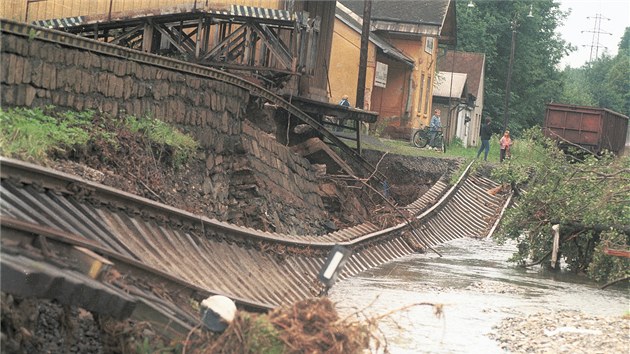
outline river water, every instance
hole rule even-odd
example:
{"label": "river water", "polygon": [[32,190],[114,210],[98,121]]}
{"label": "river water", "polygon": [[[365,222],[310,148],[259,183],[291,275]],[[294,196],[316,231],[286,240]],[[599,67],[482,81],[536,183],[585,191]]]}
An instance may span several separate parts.
{"label": "river water", "polygon": [[[329,293],[331,300],[335,302],[342,317],[357,312],[369,318],[393,312],[379,322],[379,327],[387,341],[390,353],[505,353],[489,335],[493,326],[498,324],[503,318],[564,309],[579,310],[592,315],[606,316],[610,315],[621,316],[630,309],[630,296],[625,288],[600,290],[599,285],[569,273],[551,273],[535,269],[522,269],[507,261],[516,249],[514,244],[498,245],[491,240],[459,239],[437,247],[443,258],[433,253],[411,255],[386,264],[335,284]],[[397,310],[416,303],[443,304],[443,317],[435,317],[433,307],[420,305],[401,310]]]}

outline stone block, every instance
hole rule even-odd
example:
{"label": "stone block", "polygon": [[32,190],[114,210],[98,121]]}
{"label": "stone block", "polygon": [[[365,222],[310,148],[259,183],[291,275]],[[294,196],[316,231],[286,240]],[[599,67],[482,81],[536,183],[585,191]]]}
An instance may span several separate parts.
{"label": "stone block", "polygon": [[215,158],[213,154],[212,153],[208,153],[208,155],[206,159],[206,167],[208,170],[212,170],[214,168],[215,164]]}
{"label": "stone block", "polygon": [[16,70],[14,69],[17,61],[18,61],[18,57],[16,55],[12,54],[8,54],[2,59],[8,63],[8,70],[5,83],[9,84],[11,85],[16,84]]}
{"label": "stone block", "polygon": [[64,51],[63,52],[65,57],[64,58],[65,63],[74,63],[75,59],[75,55],[77,54],[77,51],[71,50],[66,50]]}
{"label": "stone block", "polygon": [[95,80],[94,76],[89,73],[90,72],[80,71],[81,78],[79,92],[83,94],[85,94],[90,93],[91,89],[95,87],[95,85],[93,85],[94,80]]}
{"label": "stone block", "polygon": [[226,106],[227,97],[223,94],[219,96],[218,107],[217,106],[217,111],[224,111]]}
{"label": "stone block", "polygon": [[44,64],[41,60],[37,59],[32,62],[32,69],[31,82],[34,86],[38,87],[42,87],[43,72]]}
{"label": "stone block", "polygon": [[111,115],[112,116],[117,116],[118,114],[118,105],[117,101],[113,100],[105,100],[102,105],[102,111]]}
{"label": "stone block", "polygon": [[148,66],[145,67],[145,72],[147,76],[146,79],[150,80],[154,80],[158,79],[158,73],[162,72],[160,71],[162,70],[158,70],[154,67]]}
{"label": "stone block", "polygon": [[67,96],[67,103],[68,107],[70,107],[74,108],[75,106],[76,95],[69,93]]}
{"label": "stone block", "polygon": [[57,84],[60,89],[64,89],[68,92],[68,87],[74,83],[74,77],[67,72],[71,71],[74,68],[62,67],[58,69],[57,78]]}
{"label": "stone block", "polygon": [[15,62],[12,67],[13,74],[15,83],[20,84],[22,81],[24,73],[24,66],[25,58],[20,56],[16,56],[15,58]]}
{"label": "stone block", "polygon": [[108,74],[104,72],[99,72],[97,75],[97,86],[95,91],[104,95],[107,95],[108,85]]}
{"label": "stone block", "polygon": [[139,83],[137,87],[137,92],[136,97],[141,98],[145,96],[147,92],[147,89],[146,84],[142,83]]}
{"label": "stone block", "polygon": [[135,75],[137,71],[137,63],[132,61],[128,61],[130,62],[127,62],[125,75],[128,76],[135,76]]}
{"label": "stone block", "polygon": [[101,70],[104,71],[111,71],[112,63],[112,59],[105,57],[104,56],[101,60]]}
{"label": "stone block", "polygon": [[223,113],[221,119],[221,124],[219,128],[221,132],[226,133],[230,132],[229,131],[230,120],[231,118],[230,114],[226,111],[224,112]]}
{"label": "stone block", "polygon": [[117,60],[114,70],[114,74],[120,77],[124,76],[127,69],[126,68],[126,62],[122,60]]}
{"label": "stone block", "polygon": [[58,92],[51,92],[52,95],[51,100],[52,98],[52,103],[57,106],[60,106],[61,98],[62,98],[61,96],[62,94]]}
{"label": "stone block", "polygon": [[2,41],[3,39],[2,47],[2,51],[6,53],[16,53],[17,51],[17,47],[18,37],[11,35],[7,34],[3,34]]}
{"label": "stone block", "polygon": [[16,43],[16,53],[24,57],[28,57],[29,55],[29,41],[24,38],[18,38],[17,42]]}
{"label": "stone block", "polygon": [[1,85],[0,86],[0,103],[2,103],[2,105],[6,105],[10,106],[15,105],[15,95],[16,87],[14,86],[10,86],[3,84]]}
{"label": "stone block", "polygon": [[21,81],[22,82],[27,84],[31,82],[32,69],[32,65],[30,61],[28,60],[24,60],[23,75]]}
{"label": "stone block", "polygon": [[89,68],[93,69],[97,69],[101,67],[101,58],[97,55],[93,53],[89,53]]}
{"label": "stone block", "polygon": [[0,60],[0,83],[7,83],[9,71],[9,64],[7,60],[6,62],[4,55],[6,54],[0,54],[0,57],[2,57],[2,60]]}
{"label": "stone block", "polygon": [[59,49],[55,51],[54,56],[54,62],[57,63],[64,64],[66,63],[65,59],[65,55],[64,51],[65,50]]}
{"label": "stone block", "polygon": [[[186,107],[184,103],[180,100],[176,100],[176,107],[177,105],[176,111],[176,115],[172,118],[176,121],[183,122],[186,111]],[[196,122],[195,121],[196,125],[200,125],[200,122]]]}
{"label": "stone block", "polygon": [[7,84],[9,83],[9,76],[12,75],[12,71],[10,68],[10,54],[2,53],[1,56],[2,60],[0,60],[0,83]]}
{"label": "stone block", "polygon": [[88,110],[95,109],[97,103],[94,98],[90,96],[86,96],[84,100],[84,106],[83,104],[84,110]]}
{"label": "stone block", "polygon": [[49,63],[44,63],[42,70],[42,78],[41,87],[52,90],[56,89],[56,85],[57,71],[55,66]]}
{"label": "stone block", "polygon": [[133,81],[130,77],[126,77],[122,79],[123,81],[123,90],[122,97],[124,100],[128,100],[132,95],[134,83]]}
{"label": "stone block", "polygon": [[219,107],[219,98],[218,94],[214,91],[210,91],[208,92],[209,98],[209,103],[210,107],[213,111],[218,112],[219,110],[218,105]]}
{"label": "stone block", "polygon": [[195,77],[190,77],[188,78],[187,78],[186,82],[188,86],[194,89],[199,89],[200,87],[200,79]]}
{"label": "stone block", "polygon": [[36,41],[32,41],[28,42],[28,56],[31,57],[38,56],[36,55],[40,52],[39,51],[40,42]]}
{"label": "stone block", "polygon": [[116,98],[122,98],[124,94],[124,82],[122,78],[116,76],[112,76],[111,78],[113,82],[113,96]]}
{"label": "stone block", "polygon": [[21,85],[25,87],[25,106],[31,107],[36,96],[36,89],[30,85]]}
{"label": "stone block", "polygon": [[178,87],[177,86],[178,95],[182,98],[188,98],[188,91],[186,87],[182,85]]}

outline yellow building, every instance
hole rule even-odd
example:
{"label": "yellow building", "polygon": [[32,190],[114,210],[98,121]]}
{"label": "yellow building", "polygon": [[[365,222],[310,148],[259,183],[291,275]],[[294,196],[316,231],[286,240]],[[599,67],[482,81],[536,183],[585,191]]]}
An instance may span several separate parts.
{"label": "yellow building", "polygon": [[[427,124],[431,116],[432,92],[435,79],[438,56],[438,43],[455,44],[455,4],[451,0],[397,1],[373,0],[371,16],[371,31],[367,66],[364,109],[379,112],[378,123],[370,129],[378,129],[390,136],[407,139],[413,130]],[[363,7],[364,1],[340,0],[337,4],[337,8],[329,70],[329,87],[331,94],[331,101],[338,102],[343,94],[347,94],[353,106],[356,99]]]}

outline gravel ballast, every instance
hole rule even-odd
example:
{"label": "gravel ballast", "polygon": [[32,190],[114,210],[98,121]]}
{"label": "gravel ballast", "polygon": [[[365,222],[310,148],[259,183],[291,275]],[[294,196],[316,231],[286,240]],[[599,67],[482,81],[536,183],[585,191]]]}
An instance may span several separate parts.
{"label": "gravel ballast", "polygon": [[586,353],[590,354],[601,353],[630,353],[630,316],[626,315],[603,317],[590,315],[577,311],[561,310],[563,311],[544,312],[523,316],[504,318],[489,336],[498,341],[501,348],[511,353]]}

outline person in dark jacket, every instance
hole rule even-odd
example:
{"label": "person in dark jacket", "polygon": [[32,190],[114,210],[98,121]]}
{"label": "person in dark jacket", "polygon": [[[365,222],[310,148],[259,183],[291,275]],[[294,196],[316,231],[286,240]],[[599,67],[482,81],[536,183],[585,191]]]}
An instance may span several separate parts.
{"label": "person in dark jacket", "polygon": [[486,118],[485,120],[485,124],[481,127],[480,137],[481,141],[481,145],[478,151],[476,159],[480,157],[481,152],[485,150],[484,159],[484,161],[487,161],[487,157],[489,152],[490,146],[490,140],[492,133],[490,127],[491,120],[490,118]]}

